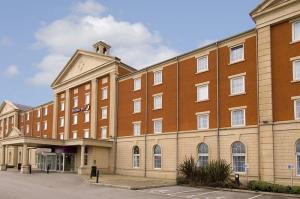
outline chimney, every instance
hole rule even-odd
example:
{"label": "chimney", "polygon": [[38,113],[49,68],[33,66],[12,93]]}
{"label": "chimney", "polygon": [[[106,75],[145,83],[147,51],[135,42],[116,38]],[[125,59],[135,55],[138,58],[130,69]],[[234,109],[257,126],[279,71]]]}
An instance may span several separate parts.
{"label": "chimney", "polygon": [[112,47],[102,41],[100,41],[96,43],[92,46],[94,47],[97,54],[104,55],[110,55],[110,48]]}

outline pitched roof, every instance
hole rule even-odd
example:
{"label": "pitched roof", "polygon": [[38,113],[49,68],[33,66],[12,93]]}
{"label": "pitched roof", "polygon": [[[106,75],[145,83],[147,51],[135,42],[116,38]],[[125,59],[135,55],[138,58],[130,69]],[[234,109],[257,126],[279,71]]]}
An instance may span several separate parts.
{"label": "pitched roof", "polygon": [[18,109],[23,111],[27,111],[28,110],[33,108],[30,106],[20,104],[12,102],[17,108]]}

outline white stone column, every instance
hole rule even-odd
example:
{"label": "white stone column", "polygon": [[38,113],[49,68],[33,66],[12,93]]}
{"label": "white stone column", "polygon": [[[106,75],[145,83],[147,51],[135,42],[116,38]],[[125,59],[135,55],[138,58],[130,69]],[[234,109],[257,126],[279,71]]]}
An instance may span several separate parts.
{"label": "white stone column", "polygon": [[6,169],[5,158],[5,150],[6,146],[4,145],[2,145],[1,152],[1,158],[0,171],[6,171],[7,167]]}
{"label": "white stone column", "polygon": [[56,139],[57,137],[57,125],[58,119],[57,121],[58,111],[58,100],[57,93],[54,93],[54,97],[53,112],[53,124],[52,135],[52,139]]}
{"label": "white stone column", "polygon": [[98,81],[97,79],[93,79],[91,82],[91,138],[96,139],[97,131],[97,115],[98,95]]}
{"label": "white stone column", "polygon": [[115,128],[116,120],[116,86],[116,76],[115,72],[111,72],[110,75],[110,89],[109,87],[110,99],[109,97],[110,102],[109,111],[110,111],[109,124],[109,135],[113,137],[115,136],[116,126]]}
{"label": "white stone column", "polygon": [[67,89],[66,91],[65,106],[65,118],[64,135],[64,139],[67,140],[69,139],[70,123],[70,110],[71,112],[70,107],[70,89]]}
{"label": "white stone column", "polygon": [[80,167],[78,169],[78,174],[85,174],[86,172],[86,168],[84,164],[85,150],[85,145],[81,145],[80,154]]}
{"label": "white stone column", "polygon": [[14,127],[18,127],[18,122],[19,116],[18,118],[19,115],[20,114],[16,111],[14,115]]}
{"label": "white stone column", "polygon": [[21,173],[26,174],[30,173],[29,172],[29,167],[30,167],[29,163],[29,159],[28,146],[25,142],[23,145],[23,159],[21,169]]}

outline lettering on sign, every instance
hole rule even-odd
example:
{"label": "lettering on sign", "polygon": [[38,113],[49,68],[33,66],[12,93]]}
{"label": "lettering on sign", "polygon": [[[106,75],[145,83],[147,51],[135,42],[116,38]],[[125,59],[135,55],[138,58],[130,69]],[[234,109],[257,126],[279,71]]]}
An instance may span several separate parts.
{"label": "lettering on sign", "polygon": [[89,111],[90,109],[90,105],[85,105],[84,107],[80,108],[74,108],[72,109],[72,113],[76,113],[85,111]]}

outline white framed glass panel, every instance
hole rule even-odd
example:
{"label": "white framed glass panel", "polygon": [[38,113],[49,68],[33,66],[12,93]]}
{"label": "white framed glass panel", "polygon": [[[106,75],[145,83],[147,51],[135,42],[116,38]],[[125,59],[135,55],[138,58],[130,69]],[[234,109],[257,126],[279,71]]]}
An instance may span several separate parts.
{"label": "white framed glass panel", "polygon": [[162,71],[155,71],[154,73],[153,71],[154,81],[154,85],[157,85],[162,83]]}
{"label": "white framed glass panel", "polygon": [[103,88],[102,89],[102,100],[104,100],[108,98],[108,89],[109,88],[105,87]]}
{"label": "white framed glass panel", "polygon": [[155,120],[153,121],[154,127],[153,126],[154,130],[154,134],[157,134],[162,133],[162,121],[160,118],[159,120]]}
{"label": "white framed glass panel", "polygon": [[60,104],[60,110],[63,111],[65,110],[65,104],[66,103],[62,102]]}
{"label": "white framed glass panel", "polygon": [[157,109],[161,109],[162,107],[162,95],[157,95],[153,97],[154,103],[153,101],[154,108],[153,106],[154,110]]}
{"label": "white framed glass panel", "polygon": [[296,120],[300,119],[300,99],[298,99],[294,101],[294,103],[295,109],[294,107],[295,111],[295,119],[298,119]]}
{"label": "white framed glass panel", "polygon": [[231,126],[245,126],[245,109],[235,109],[237,110],[232,110],[231,113]]}
{"label": "white framed glass panel", "polygon": [[230,85],[231,91],[231,95],[235,95],[243,93],[245,93],[245,76],[238,76],[240,77],[235,77],[230,79]]}
{"label": "white framed glass panel", "polygon": [[61,139],[59,140],[64,140],[64,134],[62,132],[59,137]]}
{"label": "white framed glass panel", "polygon": [[141,133],[141,123],[140,122],[137,122],[133,123],[133,126],[134,136],[139,136]]}
{"label": "white framed glass panel", "polygon": [[26,115],[26,120],[28,121],[30,118],[30,114],[28,112]]}
{"label": "white framed glass panel", "polygon": [[200,102],[198,101],[203,101],[208,100],[208,84],[203,84],[205,85],[201,85],[197,86],[197,101]]}
{"label": "white framed glass panel", "polygon": [[101,110],[101,118],[103,119],[107,119],[107,107],[102,107]]}
{"label": "white framed glass panel", "polygon": [[43,128],[44,126],[44,130],[47,130],[47,121],[44,121]]}
{"label": "white framed glass panel", "polygon": [[29,125],[26,125],[26,133],[29,133]]}
{"label": "white framed glass panel", "polygon": [[73,106],[74,108],[78,107],[78,97],[74,97],[73,100]]}
{"label": "white framed glass panel", "polygon": [[197,73],[199,73],[203,72],[208,71],[208,56],[204,56],[197,59]]}
{"label": "white framed glass panel", "polygon": [[89,122],[90,120],[90,113],[89,112],[85,112],[84,115],[84,122]]}
{"label": "white framed glass panel", "polygon": [[140,113],[141,111],[141,101],[139,98],[138,100],[134,100],[133,103],[134,107],[134,111],[132,112],[136,113]]}
{"label": "white framed glass panel", "polygon": [[161,163],[161,156],[162,158],[161,153],[161,149],[159,145],[155,145],[153,149],[154,151],[153,150],[154,154],[154,169],[161,169],[162,164]]}
{"label": "white framed glass panel", "polygon": [[233,171],[236,172],[245,172],[245,152],[245,147],[243,143],[238,141],[232,144],[232,161]]}
{"label": "white framed glass panel", "polygon": [[244,60],[244,46],[242,43],[241,45],[235,46],[230,48],[230,63],[233,63]]}
{"label": "white framed glass panel", "polygon": [[135,146],[133,149],[133,168],[139,168],[140,166],[140,151],[138,146]]}
{"label": "white framed glass panel", "polygon": [[90,103],[90,94],[85,94],[85,105],[91,104]]}
{"label": "white framed glass panel", "polygon": [[106,139],[107,137],[107,127],[101,127],[101,137],[102,139]]}
{"label": "white framed glass panel", "polygon": [[293,80],[295,81],[299,81],[300,79],[300,60],[295,60],[293,63]]}
{"label": "white framed glass panel", "polygon": [[207,166],[208,164],[209,153],[208,152],[208,145],[206,143],[202,143],[198,145],[198,159],[197,166],[200,167]]}
{"label": "white framed glass panel", "polygon": [[73,125],[79,124],[78,123],[78,116],[79,115],[75,114],[73,116]]}
{"label": "white framed glass panel", "polygon": [[37,118],[40,118],[41,114],[41,110],[39,110],[41,109],[37,110]]}
{"label": "white framed glass panel", "polygon": [[77,139],[78,135],[76,131],[74,131],[73,134],[72,138],[75,139]]}
{"label": "white framed glass panel", "polygon": [[48,108],[46,108],[48,107],[44,108],[44,116],[47,116],[48,114]]}
{"label": "white framed glass panel", "polygon": [[296,156],[297,166],[296,171],[297,169],[296,173],[297,171],[297,176],[300,176],[300,141],[299,139],[296,143]]}
{"label": "white framed glass panel", "polygon": [[134,81],[134,91],[140,90],[141,88],[141,78],[135,78]]}
{"label": "white framed glass panel", "polygon": [[208,129],[209,127],[209,114],[198,114],[197,117],[197,129]]}
{"label": "white framed glass panel", "polygon": [[299,41],[300,39],[300,21],[296,21],[298,22],[294,22],[293,25],[293,41]]}
{"label": "white framed glass panel", "polygon": [[37,122],[37,131],[40,131],[40,122]]}
{"label": "white framed glass panel", "polygon": [[63,127],[64,125],[64,117],[61,117],[60,120],[60,127]]}
{"label": "white framed glass panel", "polygon": [[84,138],[89,138],[90,136],[90,132],[87,128],[85,131],[84,129]]}

